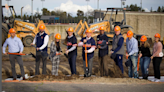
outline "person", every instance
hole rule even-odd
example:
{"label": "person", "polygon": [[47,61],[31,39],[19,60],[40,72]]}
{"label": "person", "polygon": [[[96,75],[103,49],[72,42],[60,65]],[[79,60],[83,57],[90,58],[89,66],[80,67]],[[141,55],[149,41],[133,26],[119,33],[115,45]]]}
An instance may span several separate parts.
{"label": "person", "polygon": [[[82,46],[83,47],[82,50],[83,63],[84,67],[84,74],[85,72],[84,77],[90,77],[92,75],[92,71],[93,61],[94,51],[96,47],[95,40],[91,37],[92,31],[93,30],[87,29],[85,33],[86,33],[86,37],[83,37],[78,44],[78,46]],[[88,66],[89,70],[87,75],[86,68],[85,53],[87,53],[87,58]],[[88,50],[85,50],[85,46],[86,44],[86,49]]]}
{"label": "person", "polygon": [[58,32],[55,36],[55,40],[51,42],[50,49],[50,59],[52,62],[52,72],[51,70],[52,74],[53,75],[57,76],[58,74],[58,70],[60,59],[60,50],[61,52],[60,43],[61,36]]}
{"label": "person", "polygon": [[104,59],[107,58],[108,52],[108,38],[106,34],[104,32],[105,28],[102,26],[99,28],[100,32],[100,33],[97,37],[97,48],[99,48],[98,57],[99,55],[100,65],[100,74],[101,78],[103,76],[108,76],[108,61]]}
{"label": "person", "polygon": [[34,46],[35,43],[36,45],[36,62],[35,75],[39,75],[40,73],[39,74],[39,69],[40,61],[42,60],[43,65],[42,70],[42,74],[46,74],[46,65],[48,53],[47,52],[48,45],[49,37],[45,32],[45,26],[46,25],[42,24],[39,26],[39,30],[40,30],[36,35],[33,41],[34,42],[30,44]]}
{"label": "person", "polygon": [[[3,54],[7,55],[7,52],[5,52],[7,45],[8,47],[8,52],[11,53],[18,53],[22,54],[24,47],[22,42],[20,38],[16,37],[16,32],[14,28],[11,28],[9,31],[11,37],[6,39],[6,40],[3,45]],[[9,54],[9,58],[11,66],[12,73],[13,77],[13,80],[16,80],[17,78],[17,76],[15,68],[15,59],[16,59],[20,67],[21,73],[22,78],[23,76],[23,80],[25,80],[25,75],[24,71],[23,64],[22,56],[20,55],[15,55]]]}
{"label": "person", "polygon": [[151,58],[153,61],[154,74],[155,78],[151,81],[157,82],[160,82],[160,63],[161,65],[163,55],[162,50],[163,47],[161,42],[160,41],[160,34],[158,33],[156,33],[154,37],[155,37],[155,42],[153,46],[153,52]]}
{"label": "person", "polygon": [[115,26],[114,30],[115,32],[115,34],[113,38],[112,47],[111,53],[114,54],[116,54],[115,58],[114,59],[114,60],[116,64],[120,69],[123,75],[123,73],[124,73],[122,61],[123,61],[123,54],[125,53],[124,48],[124,39],[121,33],[121,28],[119,26]]}
{"label": "person", "polygon": [[139,53],[140,51],[139,55],[140,61],[140,66],[142,73],[143,80],[144,79],[148,79],[148,71],[149,65],[151,61],[150,57],[151,57],[150,51],[149,47],[150,49],[150,45],[147,41],[147,37],[144,35],[142,36],[141,36],[140,40]]}
{"label": "person", "polygon": [[68,59],[71,71],[72,76],[76,74],[76,64],[77,50],[77,41],[76,37],[73,32],[74,32],[73,28],[71,26],[69,29],[68,27],[67,34],[68,34],[66,38],[67,48],[66,52],[64,52],[68,55]]}
{"label": "person", "polygon": [[127,33],[127,37],[128,37],[126,40],[126,47],[127,51],[126,55],[128,58],[132,63],[129,67],[128,65],[128,73],[129,77],[131,77],[132,79],[133,75],[134,72],[134,78],[138,78],[139,77],[138,74],[137,70],[138,56],[138,41],[133,37],[133,33],[130,29]]}

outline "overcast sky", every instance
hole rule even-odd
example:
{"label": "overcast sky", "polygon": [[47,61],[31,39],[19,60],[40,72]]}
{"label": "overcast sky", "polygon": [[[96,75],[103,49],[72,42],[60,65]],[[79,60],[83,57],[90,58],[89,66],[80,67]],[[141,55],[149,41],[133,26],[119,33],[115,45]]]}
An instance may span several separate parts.
{"label": "overcast sky", "polygon": [[[73,16],[76,16],[76,13],[78,9],[79,9],[85,12],[87,11],[87,1],[85,0],[45,0],[43,3],[43,7],[44,7],[51,11],[57,9],[59,9],[67,12],[68,13],[72,13]],[[10,2],[9,0],[9,5],[13,5],[18,16],[21,12],[21,7],[24,6],[23,13],[24,14],[26,13],[30,15],[31,13],[31,2],[32,0],[11,0]],[[151,8],[151,6],[153,10],[157,10],[158,6],[164,6],[164,0],[142,0],[142,7],[147,11],[145,12],[149,12]],[[121,7],[121,0],[99,0],[99,5],[99,9],[104,10],[108,7]],[[33,0],[33,12],[35,13],[37,10],[38,7],[39,11],[40,12],[41,12],[42,6],[42,1],[40,0]],[[95,9],[97,9],[97,2],[98,0],[89,0],[88,5],[88,10]],[[141,6],[140,5],[141,0],[126,0],[124,5],[137,4],[137,6]],[[2,0],[2,5],[8,4],[6,0]]]}

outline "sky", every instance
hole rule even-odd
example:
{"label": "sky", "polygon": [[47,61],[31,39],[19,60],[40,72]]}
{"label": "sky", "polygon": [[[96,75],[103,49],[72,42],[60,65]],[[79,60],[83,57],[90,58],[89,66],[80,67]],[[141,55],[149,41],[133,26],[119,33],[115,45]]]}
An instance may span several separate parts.
{"label": "sky", "polygon": [[[87,2],[88,4],[88,10],[92,10],[97,9],[97,4],[98,0],[88,0],[90,1],[84,0],[46,0],[42,2],[41,0],[33,0],[33,15],[36,11],[37,13],[37,8],[41,14],[42,5],[43,3],[43,7],[46,8],[51,11],[58,9],[65,11],[68,13],[70,13],[74,16],[76,16],[77,10],[79,10],[79,9],[85,12],[87,12]],[[31,4],[32,0],[10,0],[9,3],[9,5],[13,5],[17,15],[20,15],[21,13],[21,7],[25,7],[23,9],[23,15],[26,14],[31,15]],[[142,8],[145,9],[146,12],[150,12],[151,6],[153,10],[157,10],[158,6],[164,6],[164,0],[142,0]],[[121,7],[121,0],[99,0],[99,9],[104,10],[109,7]],[[141,0],[126,0],[125,2],[125,6],[128,5],[133,4],[137,4],[137,6],[140,6]],[[2,5],[4,5],[8,3],[6,0],[2,0]],[[4,13],[7,14],[7,12]]]}

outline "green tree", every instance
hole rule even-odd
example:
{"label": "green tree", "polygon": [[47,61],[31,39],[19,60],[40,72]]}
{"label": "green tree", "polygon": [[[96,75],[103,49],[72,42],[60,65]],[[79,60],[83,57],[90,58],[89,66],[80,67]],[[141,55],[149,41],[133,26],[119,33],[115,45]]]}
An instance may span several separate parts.
{"label": "green tree", "polygon": [[157,12],[161,12],[161,7],[159,6],[157,10]]}
{"label": "green tree", "polygon": [[47,8],[43,8],[42,10],[42,14],[45,15],[50,15],[51,14],[49,10]]}
{"label": "green tree", "polygon": [[80,10],[77,10],[77,16],[79,17],[84,16],[84,12]]}
{"label": "green tree", "polygon": [[55,15],[56,14],[55,11],[51,11],[51,15]]}
{"label": "green tree", "polygon": [[[141,9],[141,7],[138,7],[137,4],[133,5],[132,3],[129,7],[127,4],[126,8],[131,8],[130,12],[131,11],[140,11]],[[143,12],[146,10],[142,9]]]}

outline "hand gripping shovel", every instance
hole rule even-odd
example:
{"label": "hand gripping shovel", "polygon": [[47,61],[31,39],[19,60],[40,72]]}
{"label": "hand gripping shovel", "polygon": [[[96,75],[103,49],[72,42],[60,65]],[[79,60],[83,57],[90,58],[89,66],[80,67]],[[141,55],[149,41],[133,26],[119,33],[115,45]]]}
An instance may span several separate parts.
{"label": "hand gripping shovel", "polygon": [[[88,64],[87,57],[87,53],[85,53],[85,57],[86,69],[86,74],[85,72],[84,77],[90,77],[89,72]],[[87,50],[86,43],[85,44],[85,50]]]}

